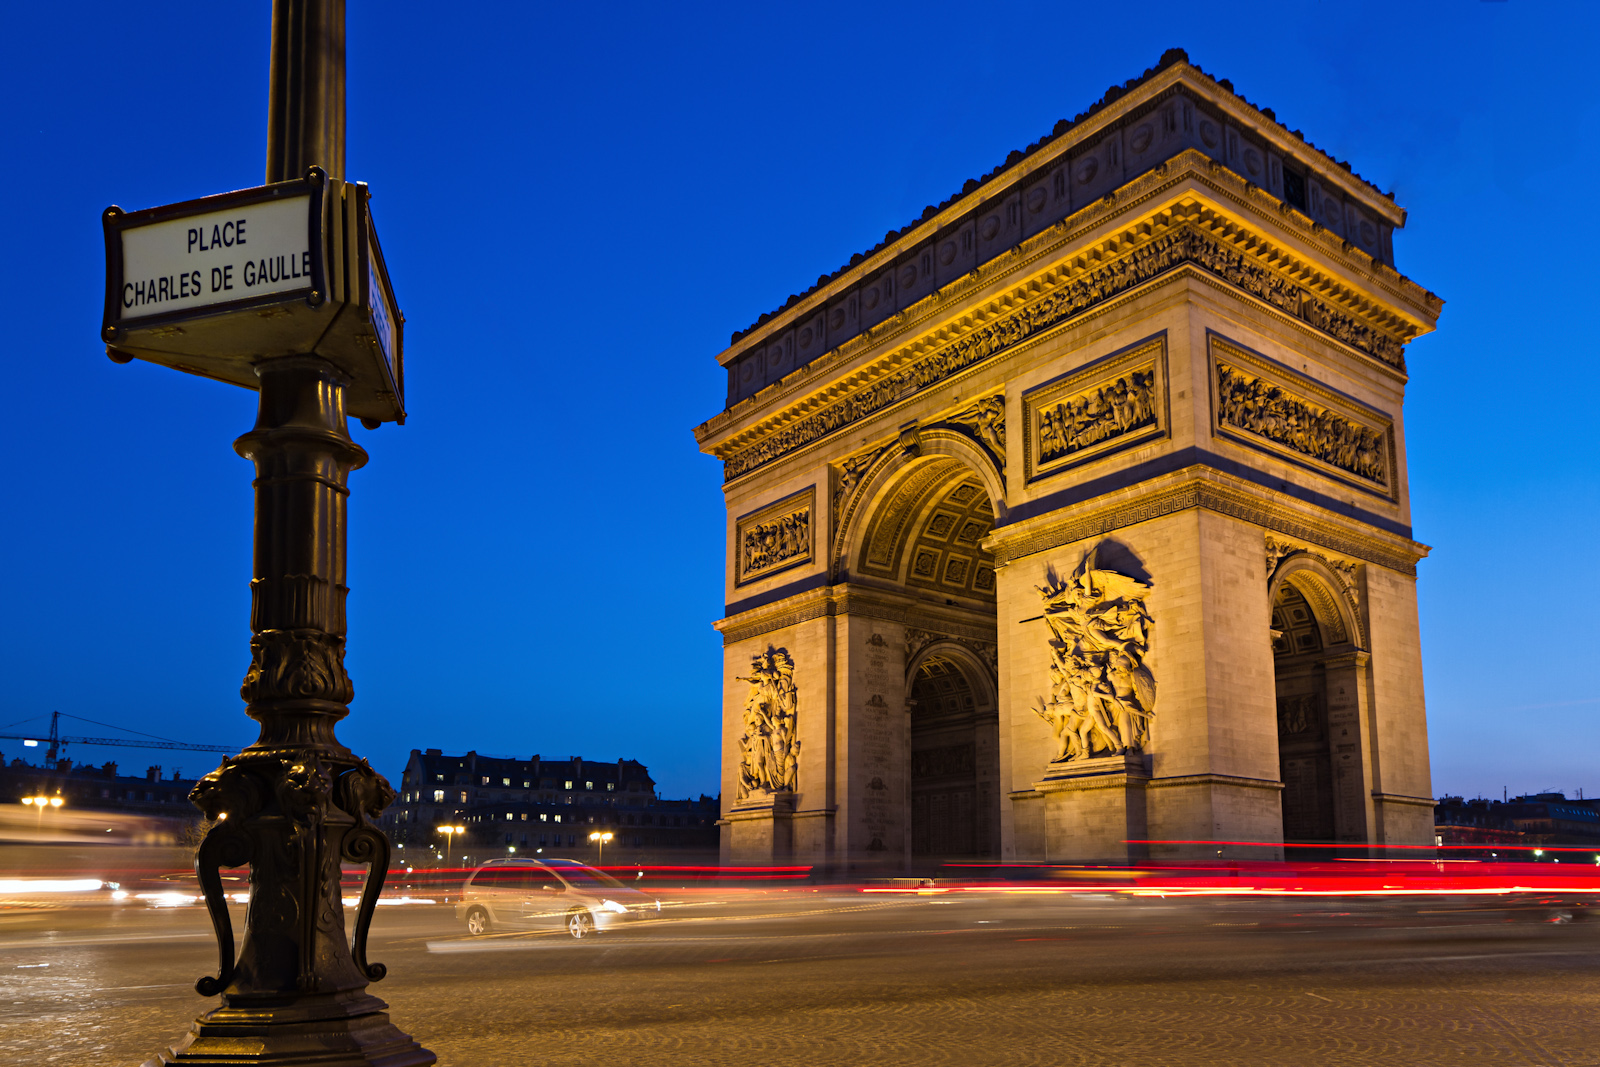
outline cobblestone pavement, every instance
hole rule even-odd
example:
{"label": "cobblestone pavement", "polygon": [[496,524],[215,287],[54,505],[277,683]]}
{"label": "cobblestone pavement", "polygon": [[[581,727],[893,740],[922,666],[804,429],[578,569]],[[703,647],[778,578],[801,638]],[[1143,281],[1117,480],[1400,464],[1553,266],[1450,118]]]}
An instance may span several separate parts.
{"label": "cobblestone pavement", "polygon": [[[823,892],[685,907],[679,919],[576,943],[545,933],[466,938],[446,908],[384,909],[373,956],[389,964],[391,977],[375,987],[399,1024],[455,1067],[511,1065],[919,1065],[1302,1065],[1307,1064],[1600,1065],[1600,924],[1539,922],[1544,917],[1411,903],[1354,905],[1257,902],[1076,901],[1057,897],[876,898]],[[215,959],[202,914],[183,911],[34,914],[0,923],[0,1057],[20,1064],[133,1064],[179,1037],[194,1014],[209,1006],[190,985]]]}

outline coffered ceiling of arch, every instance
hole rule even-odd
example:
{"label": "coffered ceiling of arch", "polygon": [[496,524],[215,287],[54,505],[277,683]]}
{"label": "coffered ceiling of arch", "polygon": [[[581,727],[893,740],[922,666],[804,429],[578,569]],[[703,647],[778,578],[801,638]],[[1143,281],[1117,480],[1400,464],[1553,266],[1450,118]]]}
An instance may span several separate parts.
{"label": "coffered ceiling of arch", "polygon": [[[1404,375],[1403,343],[1431,329],[1439,299],[1369,258],[1366,265],[1307,223],[1317,252],[1339,265],[1338,275],[1264,231],[1301,224],[1292,211],[1269,226],[1246,225],[1242,217],[1281,206],[1275,198],[1224,170],[1215,171],[1198,153],[1186,153],[1061,223],[1017,245],[1012,256],[1001,256],[696,429],[704,449],[723,460],[729,481],[914,396],[923,389],[1089,312],[1099,305],[1177,269],[1195,271],[1239,289],[1302,329],[1329,337],[1395,374]],[[1174,198],[1129,221],[1116,234],[1083,246],[1087,232],[1144,201],[1155,201],[1184,180],[1217,197],[1172,191]],[[943,306],[1003,273],[1019,272],[1019,285],[951,318]],[[762,420],[721,437],[735,422],[788,393],[794,399]],[[889,340],[893,345],[879,358],[827,382],[847,362]]]}
{"label": "coffered ceiling of arch", "polygon": [[1271,625],[1274,634],[1272,643],[1274,655],[1280,657],[1321,651],[1323,647],[1321,632],[1311,607],[1304,597],[1292,584],[1285,582],[1280,588],[1272,608]]}
{"label": "coffered ceiling of arch", "polygon": [[892,552],[871,537],[863,554],[861,570],[866,573],[898,579],[903,575],[908,585],[946,595],[991,600],[995,597],[994,559],[979,547],[995,522],[993,507],[980,481],[973,475],[951,478],[940,483],[930,479],[918,492],[890,500],[887,508],[902,507],[904,516],[885,515],[884,531],[909,531]]}
{"label": "coffered ceiling of arch", "polygon": [[913,715],[921,719],[962,717],[974,714],[982,701],[960,664],[950,657],[931,655],[919,667],[911,687],[911,699],[914,703]]}
{"label": "coffered ceiling of arch", "polygon": [[898,578],[899,566],[908,539],[906,532],[930,494],[953,479],[961,467],[953,460],[939,461],[923,461],[902,475],[872,513],[865,532],[859,564],[864,572],[890,578]]}

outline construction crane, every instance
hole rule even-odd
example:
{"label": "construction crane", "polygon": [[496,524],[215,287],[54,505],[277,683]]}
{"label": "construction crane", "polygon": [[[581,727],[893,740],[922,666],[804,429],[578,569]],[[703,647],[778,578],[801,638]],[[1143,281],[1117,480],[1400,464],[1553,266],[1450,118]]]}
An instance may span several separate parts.
{"label": "construction crane", "polygon": [[[61,712],[51,712],[46,763],[53,764],[57,759],[60,748],[70,743],[104,746],[212,752],[230,754],[235,751],[233,747],[184,743],[157,738],[152,735],[143,735],[150,740],[77,736],[62,736],[59,732],[59,721]],[[28,747],[36,746],[41,739],[36,735],[0,733],[0,739],[22,740]],[[83,719],[96,725],[110,726]],[[68,718],[81,718],[69,714]]]}

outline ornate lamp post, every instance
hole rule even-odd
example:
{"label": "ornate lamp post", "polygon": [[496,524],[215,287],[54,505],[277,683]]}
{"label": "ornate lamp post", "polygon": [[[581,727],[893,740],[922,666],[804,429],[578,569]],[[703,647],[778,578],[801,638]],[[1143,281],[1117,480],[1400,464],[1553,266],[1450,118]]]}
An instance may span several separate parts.
{"label": "ornate lamp post", "polygon": [[[256,468],[251,663],[240,690],[250,716],[260,724],[260,739],[197,784],[191,798],[215,824],[197,851],[196,868],[219,941],[219,972],[196,983],[202,996],[221,995],[221,1005],[199,1017],[184,1042],[146,1064],[430,1065],[436,1058],[391,1024],[383,1002],[365,991],[386,969],[365,959],[368,929],[387,870],[390,844],[372,821],[395,796],[388,782],[336,739],[334,725],[347,714],[354,690],[344,668],[347,476],[368,458],[346,431],[346,391],[382,418],[403,419],[398,397],[398,321],[365,210],[365,187],[344,185],[344,0],[274,0],[267,181],[282,184],[226,198],[240,221],[211,221],[218,213],[176,217],[199,208],[152,209],[147,219],[107,212],[108,254],[116,226],[141,226],[142,246],[118,230],[120,260],[108,276],[106,338],[114,361],[143,358],[240,382],[238,367],[252,368],[260,392],[257,424],[234,445]],[[171,231],[196,270],[148,281],[125,266]],[[238,958],[218,870],[249,864],[252,892]],[[347,935],[340,886],[341,861],[370,865],[351,937]],[[297,299],[268,309],[228,297],[238,280],[266,289],[269,280]],[[197,292],[216,302],[176,331],[142,306],[158,299],[177,316]],[[244,245],[249,257],[231,265],[202,263],[196,247]],[[272,256],[274,234],[302,235],[310,218],[310,248]],[[299,227],[270,228],[301,202],[310,206]],[[363,381],[388,382],[387,406],[377,405]],[[325,339],[342,328],[356,343],[334,351]],[[323,322],[311,342],[294,341],[301,323],[315,324]],[[164,354],[180,343],[195,346],[182,363]]]}

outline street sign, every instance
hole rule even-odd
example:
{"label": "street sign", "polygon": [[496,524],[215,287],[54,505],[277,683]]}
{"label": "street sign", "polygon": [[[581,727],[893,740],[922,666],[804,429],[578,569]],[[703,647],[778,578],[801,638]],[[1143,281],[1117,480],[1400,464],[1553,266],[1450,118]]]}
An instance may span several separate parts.
{"label": "street sign", "polygon": [[321,199],[310,192],[285,195],[269,186],[267,199],[232,194],[217,198],[234,202],[198,215],[185,214],[121,227],[122,283],[116,310],[120,323],[153,317],[182,318],[196,309],[271,302],[291,295],[309,297],[309,307],[321,302],[320,255],[314,281],[311,243]]}
{"label": "street sign", "polygon": [[366,422],[404,421],[403,322],[382,257],[364,184],[332,180],[313,166],[305,178],[133,212],[111,207],[103,215],[107,254],[107,283],[103,330],[110,358],[123,363],[135,358],[250,388],[258,387],[255,364],[278,356],[314,353],[337,365],[350,378],[346,410]]}

